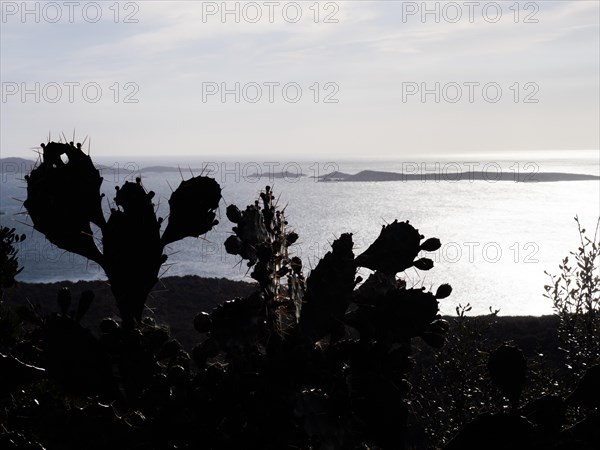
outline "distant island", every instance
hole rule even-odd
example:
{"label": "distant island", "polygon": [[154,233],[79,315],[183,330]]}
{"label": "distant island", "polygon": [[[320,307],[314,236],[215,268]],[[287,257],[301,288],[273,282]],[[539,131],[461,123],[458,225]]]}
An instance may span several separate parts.
{"label": "distant island", "polygon": [[[100,164],[95,164],[96,168],[102,172],[109,172],[117,170],[122,173],[129,174],[136,174],[148,172],[160,173],[173,172],[187,172],[191,171],[196,174],[202,173],[202,169],[194,169],[165,166],[151,166],[143,168],[136,167],[135,164],[130,163],[120,166],[115,165],[111,166]],[[0,173],[28,173],[39,163],[35,161],[17,157],[10,157],[6,158],[0,158]]]}
{"label": "distant island", "polygon": [[600,180],[599,176],[584,174],[563,173],[553,172],[523,173],[517,173],[509,171],[505,172],[486,172],[478,171],[458,172],[411,174],[393,172],[365,170],[354,174],[349,174],[337,171],[318,177],[317,180],[321,182],[373,182],[396,181],[445,181],[449,182],[468,181],[486,181],[490,182],[501,181],[526,182],[546,182],[569,181]]}
{"label": "distant island", "polygon": [[[554,172],[527,172],[517,173],[513,171],[470,171],[460,172],[442,171],[422,173],[408,173],[368,170],[364,170],[354,174],[337,171],[313,178],[320,182],[364,182],[405,181],[445,181],[449,182],[468,181],[483,181],[494,182],[498,181],[529,182],[587,181],[593,180],[600,181],[600,176],[585,174]],[[166,173],[176,172],[211,175],[207,169],[197,168],[186,168],[166,166],[152,166],[133,169],[129,166],[116,167],[96,164],[101,173],[117,171],[123,174]],[[0,158],[0,173],[7,174],[28,174],[37,163],[35,161],[16,157]],[[284,171],[276,172],[266,171],[244,175],[248,179],[295,179],[307,176],[303,173]]]}
{"label": "distant island", "polygon": [[307,176],[302,173],[286,171],[274,172],[266,171],[263,173],[254,173],[247,176],[247,178],[258,178],[281,179],[292,179],[299,178]]}
{"label": "distant island", "polygon": [[[96,163],[96,167],[101,173],[117,171],[123,174],[164,173],[175,173],[180,172],[186,174],[203,175],[210,175],[209,167],[203,168],[176,167],[159,165],[144,167],[135,167],[135,164],[131,163],[120,166],[115,165],[111,166]],[[37,162],[32,160],[16,157],[9,157],[7,158],[0,158],[0,173],[11,174],[27,174],[36,166]],[[307,176],[303,173],[299,172],[284,171],[274,172],[266,170],[263,172],[255,172],[251,174],[244,174],[244,178],[255,179],[267,178],[270,179],[294,179]]]}

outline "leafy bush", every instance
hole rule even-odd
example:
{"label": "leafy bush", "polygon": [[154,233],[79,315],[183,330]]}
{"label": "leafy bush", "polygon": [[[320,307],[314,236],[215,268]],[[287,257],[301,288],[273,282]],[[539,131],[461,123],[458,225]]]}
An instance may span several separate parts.
{"label": "leafy bush", "polygon": [[488,336],[489,329],[494,326],[498,311],[491,311],[489,316],[475,317],[467,316],[472,307],[468,304],[456,307],[456,317],[450,319],[450,328],[443,348],[435,351],[430,357],[420,361],[414,375],[414,383],[416,387],[412,394],[412,406],[422,428],[422,436],[417,439],[421,444],[417,447],[423,449],[440,447],[468,423],[484,412],[497,410],[495,406],[498,398],[491,385],[487,371],[487,360],[497,342]]}
{"label": "leafy bush", "polygon": [[600,363],[600,343],[598,339],[600,335],[600,249],[599,220],[592,239],[585,235],[586,231],[581,225],[577,216],[575,217],[580,237],[580,245],[576,252],[570,252],[572,260],[567,255],[559,266],[560,274],[556,276],[549,275],[551,279],[551,284],[545,286],[545,297],[552,300],[556,313],[560,319],[559,337],[565,356],[567,367],[572,374],[572,379],[578,379],[589,368],[595,364]]}
{"label": "leafy bush", "polygon": [[[543,360],[527,361],[524,353],[513,344],[496,342],[487,335],[498,318],[495,310],[486,318],[468,318],[469,307],[459,308],[451,323],[439,316],[438,301],[451,295],[451,286],[442,283],[435,293],[409,287],[399,274],[407,269],[430,270],[434,262],[419,253],[439,250],[440,240],[423,236],[407,221],[384,225],[378,238],[361,254],[355,257],[351,233],[342,234],[307,277],[292,247],[299,237],[275,203],[272,189],[268,185],[259,200],[242,210],[230,204],[226,215],[234,225],[224,248],[245,260],[258,287],[254,293],[219,304],[209,313],[201,312],[192,320],[201,340],[189,354],[170,334],[168,329],[143,316],[143,304],[163,260],[162,249],[168,242],[203,233],[212,227],[221,190],[212,179],[184,181],[170,199],[171,217],[163,236],[150,199],[138,180],[117,190],[117,205],[106,222],[99,207],[99,174],[78,146],[50,143],[44,149],[44,162],[29,175],[27,207],[36,228],[61,247],[93,259],[105,268],[124,322],[104,318],[97,334],[81,324],[95,294],[83,290],[75,307],[69,288],[57,291],[57,312],[45,317],[24,307],[18,317],[31,323],[0,357],[0,371],[4,376],[0,389],[0,447],[10,449],[233,449],[403,449],[432,448],[445,444],[447,449],[591,449],[599,440],[600,366],[590,367],[574,389],[572,382],[558,389],[543,372]],[[598,244],[582,237],[582,246],[576,255],[577,269],[561,264],[562,274],[546,292],[555,301],[570,366],[581,373],[599,356],[590,336],[597,337]],[[8,232],[3,247],[13,281],[18,266]],[[103,236],[103,252],[92,242],[90,222],[99,226]],[[142,253],[130,252],[124,265],[120,248],[129,238]],[[372,270],[366,281],[356,276],[359,268]],[[413,371],[415,348],[421,352],[418,370]],[[574,409],[579,423],[568,422]],[[60,158],[65,153],[70,160],[65,165]]]}
{"label": "leafy bush", "polygon": [[24,268],[19,268],[17,256],[18,252],[14,245],[24,240],[26,235],[15,234],[15,228],[0,227],[0,347],[14,342],[19,332],[21,322],[17,314],[14,309],[6,306],[3,301],[4,291],[14,286],[15,282],[15,278]]}
{"label": "leafy bush", "polygon": [[23,234],[21,235],[15,234],[15,229],[2,226],[0,229],[0,302],[2,299],[3,290],[10,288],[15,284],[15,277],[24,269],[18,267],[18,262],[17,257],[18,251],[13,244],[23,241],[27,237]]}

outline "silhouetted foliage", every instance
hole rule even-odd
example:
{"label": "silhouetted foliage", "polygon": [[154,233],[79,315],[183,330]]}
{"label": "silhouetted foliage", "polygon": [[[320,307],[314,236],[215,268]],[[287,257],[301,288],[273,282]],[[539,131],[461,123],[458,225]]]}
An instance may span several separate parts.
{"label": "silhouetted foliage", "polygon": [[[574,254],[577,266],[576,270],[568,266],[568,257],[561,264],[562,275],[553,279],[553,285],[545,287],[547,297],[552,299],[560,321],[558,333],[562,343],[568,370],[567,376],[546,385],[537,397],[518,408],[527,378],[527,363],[521,350],[511,345],[503,344],[491,353],[487,364],[491,380],[511,403],[510,410],[500,408],[493,412],[484,412],[465,426],[444,448],[449,450],[460,449],[595,449],[600,441],[600,389],[600,367],[598,363],[597,325],[599,280],[597,273],[598,261],[597,227],[593,241],[588,239],[576,218],[581,239],[581,247]],[[550,381],[556,374],[545,379]],[[573,380],[578,380],[574,388]]]}
{"label": "silhouetted foliage", "polygon": [[580,224],[578,217],[575,217],[580,237],[580,245],[576,252],[570,253],[575,261],[569,262],[569,256],[565,257],[559,267],[561,273],[557,276],[550,275],[552,284],[545,286],[545,297],[551,299],[555,310],[560,319],[559,334],[562,349],[565,353],[567,367],[572,372],[573,380],[577,379],[592,365],[600,363],[600,343],[598,339],[600,335],[600,248],[599,219],[592,239],[586,236],[586,231]]}
{"label": "silhouetted foliage", "polygon": [[[45,314],[30,306],[18,310],[22,331],[11,341],[2,342],[0,358],[0,447],[10,449],[306,449],[413,449],[441,447],[448,449],[592,449],[600,439],[599,365],[586,368],[576,387],[544,371],[539,352],[528,356],[513,343],[497,342],[488,337],[497,319],[497,311],[482,319],[466,317],[469,306],[457,308],[457,319],[445,320],[439,315],[438,302],[450,296],[452,287],[443,283],[434,292],[408,286],[400,273],[407,269],[430,270],[434,262],[419,253],[437,251],[442,243],[436,238],[425,239],[408,221],[384,225],[379,236],[363,253],[355,257],[352,233],[343,233],[307,277],[293,247],[299,236],[290,226],[268,185],[259,200],[242,210],[229,204],[226,215],[234,225],[224,248],[246,261],[257,290],[187,318],[201,341],[189,352],[151,317],[143,317],[143,306],[162,262],[163,246],[183,237],[200,235],[212,228],[221,190],[214,180],[198,177],[183,182],[170,199],[170,222],[162,236],[151,198],[138,181],[117,188],[116,206],[105,223],[100,206],[99,175],[88,157],[72,145],[49,143],[44,149],[44,162],[29,176],[27,207],[36,228],[56,244],[98,261],[105,269],[124,322],[105,317],[95,331],[84,326],[85,316],[94,306],[95,293],[84,289],[74,295],[66,286],[56,292],[55,313]],[[585,275],[596,267],[586,246],[580,252],[581,299],[596,298],[598,278]],[[90,232],[92,222],[102,231],[103,252],[96,247]],[[366,281],[357,276],[359,268],[372,270]],[[419,370],[413,372],[414,356],[419,355]],[[72,208],[78,202],[88,202],[82,209]],[[121,256],[122,246],[129,246],[128,255]]]}
{"label": "silhouetted foliage", "polygon": [[[230,204],[226,215],[235,223],[234,234],[227,240],[226,249],[246,259],[259,288],[254,294],[223,303],[209,313],[199,313],[193,322],[202,339],[189,356],[167,330],[144,318],[137,327],[123,326],[108,318],[101,323],[99,337],[79,325],[92,300],[92,293],[83,292],[75,309],[68,290],[58,290],[57,313],[41,319],[38,328],[24,338],[21,348],[39,348],[42,353],[27,354],[30,362],[44,368],[43,377],[60,391],[79,398],[97,399],[82,410],[59,413],[51,431],[40,419],[56,412],[58,397],[35,401],[36,414],[25,413],[26,423],[18,423],[23,414],[21,405],[12,405],[6,418],[10,430],[37,430],[35,436],[50,447],[81,445],[81,436],[68,436],[56,432],[75,420],[82,421],[82,430],[93,426],[87,420],[109,421],[119,437],[97,436],[97,427],[89,432],[98,439],[88,448],[99,448],[121,442],[138,442],[137,448],[395,448],[402,448],[406,440],[408,377],[411,366],[411,339],[419,336],[437,346],[442,346],[447,328],[438,314],[438,299],[449,296],[451,288],[444,284],[435,295],[422,289],[409,289],[396,273],[412,266],[430,269],[416,259],[420,249],[436,250],[440,241],[424,239],[408,222],[387,224],[374,244],[358,258],[354,258],[352,234],[343,234],[305,280],[301,261],[289,251],[299,235],[289,229],[284,212],[276,208],[270,187],[261,194],[261,201],[241,211]],[[106,226],[130,212],[150,220],[151,204],[137,183],[122,187],[117,203],[125,210],[113,213]],[[362,264],[376,270],[363,284],[355,273]],[[374,265],[379,250],[385,248],[383,264]],[[100,405],[117,404],[121,415]]]}
{"label": "silhouetted foliage", "polygon": [[[27,176],[27,198],[24,204],[32,220],[34,228],[45,235],[49,241],[61,248],[81,255],[99,264],[104,270],[108,278],[123,320],[127,326],[132,326],[132,322],[141,320],[143,310],[148,294],[157,281],[159,270],[167,258],[163,251],[165,245],[188,236],[196,237],[207,232],[216,224],[215,213],[221,197],[219,184],[213,179],[201,176],[182,181],[169,200],[171,209],[169,223],[161,238],[160,231],[162,218],[157,218],[152,201],[155,193],[144,190],[139,177],[135,182],[127,182],[120,188],[116,187],[115,208],[111,208],[109,219],[105,220],[102,210],[100,188],[103,180],[90,157],[81,150],[81,145],[51,142],[43,145],[43,162]],[[101,230],[103,252],[97,248],[90,224],[96,225]],[[62,161],[63,154],[68,158],[67,162]]]}
{"label": "silhouetted foliage", "polygon": [[[442,349],[436,349],[430,357],[419,360],[413,379],[416,386],[411,396],[411,406],[418,421],[414,428],[422,428],[422,435],[416,438],[420,443],[420,449],[437,448],[449,440],[460,429],[479,415],[492,409],[498,399],[487,374],[487,359],[497,343],[490,335],[496,324],[498,311],[492,311],[489,316],[471,317],[466,314],[473,308],[468,304],[456,306],[456,317],[448,318],[449,331],[446,336],[446,343]],[[424,354],[430,353],[424,349]]]}
{"label": "silhouetted foliage", "polygon": [[2,226],[0,229],[0,302],[2,299],[3,290],[10,288],[15,284],[15,277],[24,269],[18,267],[18,262],[17,257],[18,251],[13,244],[23,241],[26,237],[24,234],[20,235],[15,233],[15,229]]}
{"label": "silhouetted foliage", "polygon": [[[209,365],[216,357],[236,374],[253,374],[247,382],[251,389],[237,393],[232,409],[239,409],[244,396],[251,395],[253,404],[260,398],[261,409],[239,419],[243,423],[253,423],[245,430],[240,429],[239,446],[244,442],[261,442],[252,448],[355,448],[372,445],[388,448],[403,448],[405,441],[408,412],[406,398],[411,386],[406,377],[410,369],[411,339],[420,335],[436,345],[442,345],[446,328],[440,325],[436,295],[420,289],[407,289],[405,282],[396,278],[396,273],[422,263],[417,258],[423,237],[407,222],[395,222],[384,227],[378,239],[360,257],[354,258],[352,234],[343,234],[333,242],[331,249],[304,280],[301,261],[289,254],[289,248],[297,239],[297,233],[288,230],[284,212],[277,209],[269,186],[261,195],[262,207],[258,202],[242,211],[230,204],[226,216],[235,223],[234,234],[226,242],[226,250],[246,260],[261,288],[256,295],[223,304],[209,316],[196,317],[199,329],[208,331],[206,340],[193,351],[197,365]],[[360,265],[376,271],[361,285],[356,273]],[[264,422],[281,431],[265,438]],[[440,247],[439,242],[428,240],[426,246],[430,252]],[[449,295],[449,287],[442,287],[440,297]],[[221,398],[219,404],[229,401]]]}
{"label": "silhouetted foliage", "polygon": [[[481,414],[468,424],[445,446],[443,450],[472,450],[484,448],[498,450],[521,449],[573,449],[590,450],[596,448],[600,438],[600,416],[597,409],[597,386],[600,366],[591,367],[583,377],[577,387],[564,399],[559,395],[546,394],[528,403],[521,408],[516,409],[525,377],[525,360],[519,348],[503,345],[490,355],[489,364],[491,378],[495,383],[511,400],[513,407],[510,411],[486,412]],[[567,418],[568,409],[583,405],[591,407],[581,420],[570,425]],[[582,401],[588,395],[592,401]]]}
{"label": "silhouetted foliage", "polygon": [[15,229],[1,226],[0,229],[0,346],[14,342],[19,331],[20,324],[20,320],[14,309],[6,306],[4,303],[4,292],[15,285],[15,277],[24,269],[19,267],[17,256],[18,252],[14,244],[25,240],[25,234],[21,235],[15,234]]}

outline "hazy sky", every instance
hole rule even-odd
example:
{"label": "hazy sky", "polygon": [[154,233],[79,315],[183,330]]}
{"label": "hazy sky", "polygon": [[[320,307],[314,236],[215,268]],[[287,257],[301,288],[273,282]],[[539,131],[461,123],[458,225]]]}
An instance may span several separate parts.
{"label": "hazy sky", "polygon": [[1,156],[32,156],[30,148],[62,132],[70,138],[75,128],[78,140],[91,135],[93,153],[102,156],[121,153],[135,156],[212,155],[334,157],[400,157],[404,155],[592,149],[599,149],[599,33],[600,1],[490,2],[402,2],[398,1],[242,2],[30,2],[24,12],[22,2],[2,2],[1,39]]}

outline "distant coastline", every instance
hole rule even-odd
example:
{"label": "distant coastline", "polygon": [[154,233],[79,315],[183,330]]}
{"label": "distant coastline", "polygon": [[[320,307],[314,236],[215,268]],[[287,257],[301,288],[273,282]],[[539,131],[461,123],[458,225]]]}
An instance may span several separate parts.
{"label": "distant coastline", "polygon": [[449,182],[468,181],[486,181],[490,182],[501,181],[526,182],[546,182],[571,181],[600,180],[600,177],[596,175],[555,172],[520,173],[512,172],[486,172],[480,171],[458,172],[426,173],[405,173],[367,170],[363,170],[355,174],[349,174],[341,172],[334,172],[318,177],[318,181],[323,182],[373,182],[396,181],[445,181]]}
{"label": "distant coastline", "polygon": [[[156,165],[132,169],[133,164],[116,167],[117,166],[109,166],[101,164],[95,164],[96,168],[102,173],[106,172],[111,173],[116,170],[123,174],[128,174],[132,175],[148,173],[181,173],[198,175],[207,174],[207,168],[199,168],[179,167]],[[25,174],[31,171],[37,165],[36,161],[26,159],[17,157],[9,157],[5,158],[0,158],[0,173],[9,174]],[[306,177],[305,173],[286,171],[272,172],[268,171],[259,173],[259,172],[244,174],[246,178],[254,179],[263,178],[286,179]]]}
{"label": "distant coastline", "polygon": [[[497,171],[465,171],[461,172],[443,171],[420,173],[409,173],[369,170],[363,170],[353,174],[337,171],[313,178],[320,182],[354,182],[421,181],[444,181],[449,182],[470,181],[484,181],[488,182],[509,181],[526,183],[533,182],[584,181],[600,181],[600,176],[588,174],[557,172],[529,172]],[[168,166],[151,166],[133,169],[126,167],[113,167],[99,164],[95,166],[103,173],[111,173],[117,170],[122,174],[169,173],[184,172],[198,175],[206,173],[206,169],[198,168],[184,168]],[[15,157],[0,158],[0,174],[27,174],[36,165],[36,161]],[[298,172],[280,171],[246,174],[247,179],[260,178],[284,179],[307,177],[304,173]]]}

